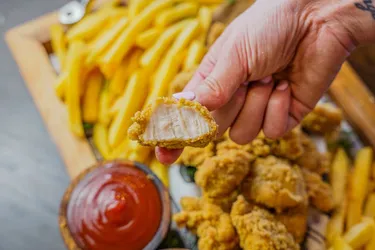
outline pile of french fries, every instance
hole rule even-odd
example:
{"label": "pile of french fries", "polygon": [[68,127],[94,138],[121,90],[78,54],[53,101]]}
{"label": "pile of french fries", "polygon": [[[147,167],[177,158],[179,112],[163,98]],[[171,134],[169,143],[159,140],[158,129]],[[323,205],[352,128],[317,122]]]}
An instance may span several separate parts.
{"label": "pile of french fries", "polygon": [[366,147],[358,151],[352,168],[348,157],[343,149],[338,149],[333,160],[330,171],[330,179],[333,191],[333,198],[337,206],[329,222],[327,230],[327,242],[331,250],[347,250],[354,249],[375,250],[375,244],[375,162],[373,162],[373,152],[371,148]]}
{"label": "pile of french fries", "polygon": [[93,140],[104,159],[124,158],[144,163],[148,163],[164,182],[168,185],[167,169],[152,158],[151,150],[127,139],[127,130],[131,123],[131,117],[138,111],[158,97],[168,95],[171,81],[179,74],[194,68],[199,64],[207,50],[207,36],[212,23],[213,11],[225,0],[130,0],[126,6],[120,5],[120,0],[111,0],[106,2],[100,7],[84,17],[80,22],[71,27],[64,27],[60,25],[54,25],[51,29],[51,44],[60,65],[60,72],[55,88],[56,94],[66,105],[68,113],[70,130],[78,137],[84,137],[84,124],[93,124]]}

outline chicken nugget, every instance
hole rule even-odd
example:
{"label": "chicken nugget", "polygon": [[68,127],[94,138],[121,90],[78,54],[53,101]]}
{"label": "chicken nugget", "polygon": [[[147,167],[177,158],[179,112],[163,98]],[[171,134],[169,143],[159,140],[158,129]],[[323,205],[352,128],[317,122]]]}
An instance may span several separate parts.
{"label": "chicken nugget", "polygon": [[296,242],[293,237],[288,231],[284,224],[279,221],[267,210],[247,202],[241,194],[233,205],[230,216],[233,224],[236,229],[240,239],[240,245],[242,249],[247,250],[293,250],[300,249],[300,247]]}
{"label": "chicken nugget", "polygon": [[325,183],[319,174],[310,171],[306,169],[302,169],[303,176],[306,183],[307,193],[311,204],[320,210],[324,212],[328,212],[335,208],[332,190],[331,186],[327,183]]}
{"label": "chicken nugget", "polygon": [[206,194],[211,197],[219,197],[223,196],[228,195],[234,191],[239,185],[248,173],[250,169],[250,165],[251,155],[246,152],[240,151],[232,150],[224,154],[208,158],[199,167],[195,175],[195,180],[198,186],[201,187]]}
{"label": "chicken nugget", "polygon": [[159,98],[149,105],[142,111],[137,112],[132,119],[134,123],[130,127],[128,131],[128,135],[131,140],[137,140],[142,146],[158,146],[171,149],[182,148],[187,146],[196,147],[205,147],[210,142],[214,140],[217,134],[218,126],[208,110],[197,102],[181,99],[180,101],[170,98]]}
{"label": "chicken nugget", "polygon": [[333,132],[339,128],[343,119],[343,114],[341,110],[330,103],[323,103],[317,105],[312,112],[307,115],[302,121],[303,128],[312,133],[324,134]]}
{"label": "chicken nugget", "polygon": [[182,212],[178,213],[173,216],[173,219],[179,227],[185,227],[199,236],[198,247],[201,250],[231,250],[238,249],[238,237],[231,221],[230,215],[224,212],[220,207],[198,198],[194,197],[183,197],[181,200]]}
{"label": "chicken nugget", "polygon": [[285,209],[295,207],[304,202],[306,195],[306,189],[303,177],[299,167],[295,165],[292,167],[288,161],[273,156],[269,156],[265,158],[258,158],[254,163],[247,177],[242,184],[242,193],[246,198],[255,202],[277,210],[277,211],[281,211]]}

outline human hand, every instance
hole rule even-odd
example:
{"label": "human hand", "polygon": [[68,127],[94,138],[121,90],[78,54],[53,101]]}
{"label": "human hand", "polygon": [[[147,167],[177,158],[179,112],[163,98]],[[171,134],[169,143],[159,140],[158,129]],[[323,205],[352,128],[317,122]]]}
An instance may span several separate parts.
{"label": "human hand", "polygon": [[[258,0],[254,5],[233,21],[210,49],[195,74],[182,93],[174,94],[175,98],[195,99],[210,110],[219,126],[220,135],[230,127],[230,138],[238,144],[248,144],[262,130],[268,138],[278,138],[297,125],[314,107],[335,77],[343,63],[358,42],[351,29],[353,22],[347,18],[341,19],[341,17],[349,16],[354,5],[352,1],[333,3],[327,0],[278,0],[272,1]],[[161,162],[169,164],[175,161],[182,151],[157,148],[156,155]]]}

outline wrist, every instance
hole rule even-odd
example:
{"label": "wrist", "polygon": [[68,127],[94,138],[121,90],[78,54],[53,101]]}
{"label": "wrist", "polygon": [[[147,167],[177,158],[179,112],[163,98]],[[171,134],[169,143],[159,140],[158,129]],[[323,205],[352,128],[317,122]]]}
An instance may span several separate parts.
{"label": "wrist", "polygon": [[312,18],[313,22],[318,25],[327,25],[330,29],[342,43],[346,47],[350,50],[354,49],[356,46],[368,43],[375,43],[375,0],[334,0],[336,1],[328,0],[305,0],[307,4],[305,8]]}

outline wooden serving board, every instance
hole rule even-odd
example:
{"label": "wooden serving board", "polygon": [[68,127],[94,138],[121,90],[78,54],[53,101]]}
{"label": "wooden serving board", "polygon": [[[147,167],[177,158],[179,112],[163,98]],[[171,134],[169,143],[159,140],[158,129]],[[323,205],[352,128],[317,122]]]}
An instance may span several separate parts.
{"label": "wooden serving board", "polygon": [[[57,75],[50,62],[48,52],[50,37],[50,25],[58,23],[57,13],[51,13],[21,25],[10,30],[6,34],[6,41],[19,67],[21,73],[37,107],[65,163],[68,173],[72,178],[78,175],[80,172],[93,165],[97,161],[90,145],[87,140],[75,137],[70,131],[68,127],[67,111],[62,102],[56,97],[53,84],[56,82]],[[345,63],[337,77],[328,91],[333,100],[344,110],[347,120],[354,126],[365,141],[375,148],[375,100],[372,94],[349,64]]]}

